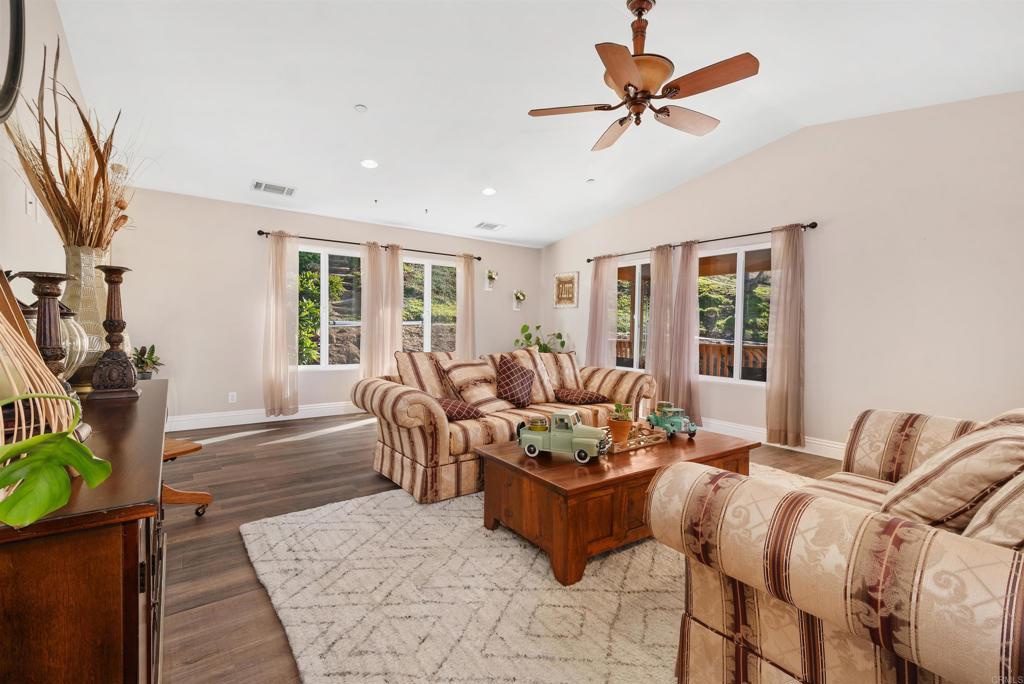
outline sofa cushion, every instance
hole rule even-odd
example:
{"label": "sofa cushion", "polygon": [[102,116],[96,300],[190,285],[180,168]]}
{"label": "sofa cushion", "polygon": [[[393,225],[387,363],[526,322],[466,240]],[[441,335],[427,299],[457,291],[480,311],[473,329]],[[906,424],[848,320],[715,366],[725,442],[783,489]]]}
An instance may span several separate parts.
{"label": "sofa cushion", "polygon": [[1024,419],[1020,422],[1002,416],[955,439],[935,453],[926,463],[911,472],[896,485],[887,496],[881,510],[897,516],[959,532],[965,529],[980,505],[998,489],[1024,470]]}
{"label": "sofa cushion", "polygon": [[437,364],[436,360],[451,360],[454,355],[449,352],[394,352],[400,380],[402,384],[419,389],[434,397],[457,398]]}
{"label": "sofa cushion", "polygon": [[449,422],[449,453],[459,461],[469,457],[475,447],[515,440],[518,426],[533,417],[542,417],[549,418],[557,410],[578,410],[582,421],[589,426],[602,427],[607,424],[607,418],[613,410],[614,404],[597,404],[581,406],[574,406],[556,403],[531,405],[524,409],[511,409],[488,414],[479,419]]}
{"label": "sofa cushion", "polygon": [[1018,550],[1024,549],[1024,472],[1005,484],[988,499],[977,511],[963,532],[961,536],[976,538],[993,544]]}
{"label": "sofa cushion", "polygon": [[605,396],[593,391],[581,389],[573,389],[557,387],[555,393],[557,401],[565,404],[578,405],[605,403],[609,401]]}
{"label": "sofa cushion", "polygon": [[498,397],[495,372],[486,361],[478,360],[438,359],[436,363],[443,373],[456,394],[461,400],[485,414],[514,407],[511,403]]}
{"label": "sofa cushion", "polygon": [[480,418],[485,415],[482,411],[461,399],[437,398],[449,421],[457,421]]}
{"label": "sofa cushion", "polygon": [[888,493],[895,485],[889,482],[853,473],[840,472],[801,487],[801,491],[825,498],[840,501],[869,510],[879,511]]}
{"label": "sofa cushion", "polygon": [[548,375],[547,369],[536,348],[532,348],[518,349],[507,354],[527,369],[534,371],[534,378],[531,393],[532,403],[552,402],[556,400],[554,393],[554,388]]}
{"label": "sofa cushion", "polygon": [[545,366],[549,380],[556,391],[560,388],[569,389],[582,389],[583,385],[576,359],[576,352],[541,352],[540,356]]}
{"label": "sofa cushion", "polygon": [[514,360],[510,356],[504,355],[499,362],[496,375],[496,385],[497,395],[500,399],[511,403],[509,407],[524,408],[531,403],[533,382],[535,377],[535,373]]}
{"label": "sofa cushion", "polygon": [[605,403],[578,405],[556,402],[541,404],[533,404],[527,409],[549,416],[558,410],[575,410],[580,416],[582,422],[587,425],[595,427],[603,427],[607,426],[609,416],[614,412],[614,403]]}

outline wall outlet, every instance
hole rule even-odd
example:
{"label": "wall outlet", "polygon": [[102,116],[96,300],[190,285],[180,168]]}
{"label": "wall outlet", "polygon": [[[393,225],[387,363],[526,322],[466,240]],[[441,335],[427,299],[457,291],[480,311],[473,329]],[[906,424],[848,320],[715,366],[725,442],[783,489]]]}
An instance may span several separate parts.
{"label": "wall outlet", "polygon": [[38,222],[38,202],[36,196],[27,187],[25,190],[25,215]]}
{"label": "wall outlet", "polygon": [[231,404],[237,403],[237,393],[235,392],[229,392],[227,398],[228,403]]}

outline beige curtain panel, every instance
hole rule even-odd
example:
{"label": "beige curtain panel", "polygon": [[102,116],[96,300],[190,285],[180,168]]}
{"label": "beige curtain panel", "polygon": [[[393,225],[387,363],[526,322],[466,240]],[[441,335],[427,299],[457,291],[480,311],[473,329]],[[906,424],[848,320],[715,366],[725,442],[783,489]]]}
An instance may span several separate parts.
{"label": "beige curtain panel", "polygon": [[768,339],[767,397],[766,416],[768,442],[789,446],[804,446],[804,275],[803,230],[801,225],[794,224],[772,230],[771,251],[771,288]]}
{"label": "beige curtain panel", "polygon": [[263,383],[266,416],[280,416],[293,415],[298,412],[298,250],[293,236],[280,231],[275,231],[269,235],[268,273],[268,293],[266,307],[264,345],[263,350]]}
{"label": "beige curtain panel", "polygon": [[591,285],[587,345],[585,361],[587,365],[602,367],[615,367],[615,337],[617,268],[618,258],[614,256],[596,257],[593,263],[593,273]]}
{"label": "beige curtain panel", "polygon": [[382,246],[375,242],[369,242],[364,245],[361,264],[361,301],[362,323],[360,338],[360,374],[364,378],[395,374],[394,353],[402,349],[402,317],[403,283],[402,250],[398,245]]}
{"label": "beige curtain panel", "polygon": [[475,343],[475,265],[476,261],[474,256],[470,254],[460,254],[457,267],[458,273],[457,290],[456,332],[455,349],[456,357],[460,359],[472,359],[476,358]]}
{"label": "beige curtain panel", "polygon": [[672,329],[674,306],[673,267],[673,247],[669,245],[661,245],[651,249],[650,258],[650,273],[651,281],[645,370],[657,381],[657,390],[656,401],[667,400],[670,386],[671,361],[673,345]]}
{"label": "beige curtain panel", "polygon": [[[688,241],[676,249],[674,288],[674,298],[672,303],[671,354],[667,392],[658,391],[675,405],[684,408],[691,419],[698,424],[703,425],[699,392],[699,330],[698,305],[699,245],[697,241]],[[654,282],[652,269],[652,297]]]}

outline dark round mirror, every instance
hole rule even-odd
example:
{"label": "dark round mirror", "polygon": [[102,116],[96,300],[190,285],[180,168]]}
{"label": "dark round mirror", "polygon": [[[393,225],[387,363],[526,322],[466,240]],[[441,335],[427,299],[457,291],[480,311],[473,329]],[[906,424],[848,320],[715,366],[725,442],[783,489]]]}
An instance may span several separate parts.
{"label": "dark round mirror", "polygon": [[0,123],[6,120],[12,112],[17,100],[24,59],[25,26],[24,13],[24,0],[0,0]]}

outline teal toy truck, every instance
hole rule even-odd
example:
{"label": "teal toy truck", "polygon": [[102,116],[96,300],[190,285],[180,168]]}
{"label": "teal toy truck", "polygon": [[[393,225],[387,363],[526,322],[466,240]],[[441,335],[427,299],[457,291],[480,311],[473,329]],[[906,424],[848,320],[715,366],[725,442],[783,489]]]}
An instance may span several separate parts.
{"label": "teal toy truck", "polygon": [[697,434],[697,425],[690,420],[684,409],[674,407],[671,402],[659,401],[654,412],[649,415],[647,419],[652,428],[662,428],[671,439],[676,433],[686,433],[691,439]]}
{"label": "teal toy truck", "polygon": [[558,410],[551,415],[550,424],[543,418],[531,419],[530,424],[520,423],[517,430],[517,441],[528,457],[535,458],[541,451],[570,453],[579,464],[586,464],[607,453],[610,446],[610,440],[605,429],[584,425],[576,410]]}

